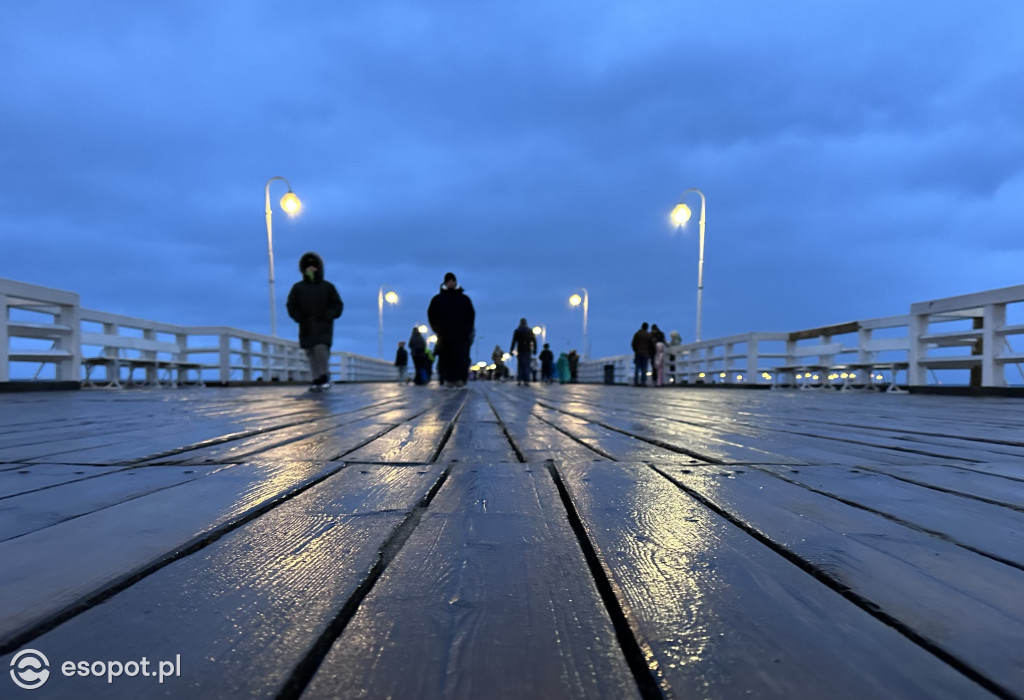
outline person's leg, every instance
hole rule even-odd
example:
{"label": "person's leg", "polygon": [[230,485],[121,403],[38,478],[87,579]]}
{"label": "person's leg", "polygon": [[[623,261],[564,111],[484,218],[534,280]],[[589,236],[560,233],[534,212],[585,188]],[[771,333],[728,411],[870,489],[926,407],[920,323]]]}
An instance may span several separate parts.
{"label": "person's leg", "polygon": [[313,346],[314,380],[323,385],[330,385],[329,368],[329,349],[327,345],[321,344]]}
{"label": "person's leg", "polygon": [[649,358],[645,356],[640,356],[638,359],[638,370],[640,374],[640,382],[642,386],[646,386],[647,380],[647,376],[648,362]]}

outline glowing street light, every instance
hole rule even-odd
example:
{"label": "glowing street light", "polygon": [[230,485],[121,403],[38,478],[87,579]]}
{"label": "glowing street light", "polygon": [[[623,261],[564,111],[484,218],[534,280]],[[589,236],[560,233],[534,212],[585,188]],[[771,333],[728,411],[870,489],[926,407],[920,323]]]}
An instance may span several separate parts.
{"label": "glowing street light", "polygon": [[[704,249],[706,210],[706,199],[702,191],[696,188],[689,188],[682,193],[681,199],[691,192],[699,193],[701,200],[701,213],[699,223],[699,251],[697,296],[696,329],[695,339],[698,343],[701,338],[701,322],[703,279]],[[689,219],[691,215],[690,209],[685,203],[681,202],[671,211],[671,219],[677,226],[682,227]]]}
{"label": "glowing street light", "polygon": [[531,329],[535,335],[540,335],[542,339],[541,343],[546,343],[546,325],[541,325],[535,326]]}
{"label": "glowing street light", "polygon": [[390,291],[385,294],[384,289],[385,285],[381,285],[379,289],[378,296],[379,322],[379,343],[378,356],[383,359],[383,310],[384,302],[394,305],[398,303],[398,296],[394,291]]}
{"label": "glowing street light", "polygon": [[276,326],[276,315],[274,281],[274,262],[272,238],[272,212],[269,193],[270,183],[276,180],[282,180],[288,188],[288,192],[280,199],[280,207],[290,216],[297,214],[301,208],[301,202],[291,189],[291,184],[282,176],[273,176],[266,182],[265,193],[265,208],[269,264],[269,287],[271,330],[273,336],[277,337]]}
{"label": "glowing street light", "polygon": [[579,288],[584,294],[581,298],[579,294],[570,295],[569,302],[574,307],[582,305],[583,313],[583,359],[587,359],[589,355],[587,335],[588,321],[589,296],[586,288]]}

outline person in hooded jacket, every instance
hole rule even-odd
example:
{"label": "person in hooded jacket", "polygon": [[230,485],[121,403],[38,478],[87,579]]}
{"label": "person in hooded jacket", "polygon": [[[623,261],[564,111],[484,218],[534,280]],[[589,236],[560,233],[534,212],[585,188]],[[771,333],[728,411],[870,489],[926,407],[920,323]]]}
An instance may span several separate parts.
{"label": "person in hooded jacket", "polygon": [[334,285],[324,278],[324,265],[321,257],[313,252],[307,252],[300,258],[299,269],[303,276],[290,290],[287,301],[287,313],[299,326],[299,344],[307,354],[312,378],[311,391],[321,391],[331,387],[328,367],[330,347],[333,343],[334,321],[342,315],[343,303]]}
{"label": "person in hooded jacket", "polygon": [[510,351],[517,353],[517,386],[524,386],[529,385],[533,360],[533,354],[536,347],[536,337],[525,318],[521,318],[519,326],[514,330]]}
{"label": "person in hooded jacket", "polygon": [[459,285],[453,272],[447,272],[438,294],[433,297],[428,307],[428,321],[439,339],[435,346],[438,356],[438,371],[447,383],[457,387],[465,386],[468,379],[470,359],[469,355],[474,335],[475,321],[475,310],[470,299]]}

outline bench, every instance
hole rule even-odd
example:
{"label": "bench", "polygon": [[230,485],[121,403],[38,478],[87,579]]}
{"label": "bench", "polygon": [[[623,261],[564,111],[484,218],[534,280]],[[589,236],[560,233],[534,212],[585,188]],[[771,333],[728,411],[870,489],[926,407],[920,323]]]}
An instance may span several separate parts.
{"label": "bench", "polygon": [[85,369],[85,386],[98,386],[92,379],[93,370],[101,366],[105,368],[107,378],[106,387],[121,388],[120,371],[122,367],[128,370],[127,382],[129,386],[135,385],[135,371],[140,368],[146,370],[146,379],[143,384],[158,386],[162,384],[160,375],[163,370],[168,385],[175,387],[188,382],[188,372],[195,372],[195,385],[203,386],[201,363],[179,359],[183,354],[181,346],[174,342],[102,333],[81,333],[81,346],[95,346],[103,348],[103,355],[82,357],[82,365]]}

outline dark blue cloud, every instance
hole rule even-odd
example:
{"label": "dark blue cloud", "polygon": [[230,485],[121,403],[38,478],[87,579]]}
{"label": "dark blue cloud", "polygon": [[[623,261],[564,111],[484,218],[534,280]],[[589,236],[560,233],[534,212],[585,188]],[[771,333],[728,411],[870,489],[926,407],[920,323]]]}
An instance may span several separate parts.
{"label": "dark blue cloud", "polygon": [[[591,291],[591,340],[595,354],[625,353],[631,333],[644,319],[693,337],[697,255],[696,222],[675,233],[665,217],[685,188],[700,187],[708,196],[704,337],[754,330],[783,330],[905,311],[910,302],[1020,282],[1019,204],[1024,193],[1023,45],[1024,10],[1010,2],[989,3],[966,19],[961,4],[938,1],[923,9],[874,1],[845,6],[810,2],[693,4],[692,3],[375,3],[351,6],[319,1],[285,9],[239,1],[126,7],[121,3],[27,2],[8,8],[0,33],[0,78],[6,99],[0,122],[5,141],[0,172],[0,276],[79,291],[86,306],[161,320],[268,330],[263,189],[269,176],[286,175],[306,205],[295,221],[274,212],[279,307],[296,273],[295,260],[308,249],[320,251],[347,302],[337,345],[373,356],[377,348],[377,288],[386,283],[402,294],[400,307],[384,311],[389,348],[420,320],[445,271],[454,270],[477,303],[486,350],[507,342],[520,315],[547,324],[553,347],[579,346],[581,317],[565,300],[580,285]],[[281,308],[281,331],[292,332]]]}

